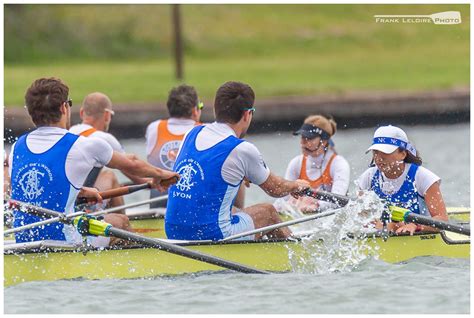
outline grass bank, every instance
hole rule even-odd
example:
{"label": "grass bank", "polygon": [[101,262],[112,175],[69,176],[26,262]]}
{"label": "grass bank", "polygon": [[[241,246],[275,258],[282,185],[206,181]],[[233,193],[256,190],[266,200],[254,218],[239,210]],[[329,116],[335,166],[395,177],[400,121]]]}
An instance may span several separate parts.
{"label": "grass bank", "polygon": [[[250,83],[257,93],[257,99],[269,96],[302,95],[360,90],[407,90],[442,89],[469,84],[469,5],[182,5],[185,44],[185,82],[195,86],[204,100],[212,100],[217,86],[228,80],[238,80]],[[170,9],[168,5],[47,5],[35,6],[29,5],[13,12],[5,9],[5,103],[6,107],[23,105],[23,94],[33,80],[42,76],[59,76],[70,86],[73,99],[78,103],[90,91],[102,91],[110,95],[115,103],[143,103],[163,102],[170,88],[178,83],[174,78],[171,49]],[[461,11],[463,24],[444,26],[429,24],[379,24],[374,21],[373,14],[427,14],[453,10]],[[22,15],[29,17],[28,29],[20,24]]]}

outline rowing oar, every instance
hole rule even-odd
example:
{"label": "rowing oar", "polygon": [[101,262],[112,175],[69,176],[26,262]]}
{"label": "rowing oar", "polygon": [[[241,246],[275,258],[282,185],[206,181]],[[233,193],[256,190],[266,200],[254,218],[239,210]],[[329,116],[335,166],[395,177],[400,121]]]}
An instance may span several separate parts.
{"label": "rowing oar", "polygon": [[391,213],[392,219],[394,221],[409,223],[411,222],[428,226],[436,228],[461,234],[470,236],[470,225],[461,225],[453,224],[448,222],[417,214],[410,212],[410,210],[400,207],[390,206],[389,209]]}
{"label": "rowing oar", "polygon": [[313,215],[292,220],[271,225],[264,227],[230,236],[225,238],[219,241],[228,241],[232,240],[246,236],[251,235],[262,233],[274,230],[279,228],[293,225],[314,220],[332,215],[340,211],[342,209],[340,208],[320,213]]}
{"label": "rowing oar", "polygon": [[[43,211],[48,210],[49,216],[55,213],[57,213],[56,217],[33,223],[11,229],[4,231],[4,236],[5,236],[25,230],[44,225],[50,224],[55,222],[59,222],[61,218],[65,218],[67,216],[65,214],[43,208],[41,208]],[[166,196],[162,196],[138,202],[124,205],[88,214],[94,216],[99,216],[123,210],[129,208],[135,207],[151,203],[158,202],[168,199],[168,195],[164,195]],[[9,208],[21,209],[20,208],[25,205],[18,201],[10,200],[9,203]],[[36,206],[30,206],[30,213],[34,213],[44,217],[44,214],[39,211]],[[68,214],[72,217],[79,216],[85,214],[84,210],[76,213]]]}
{"label": "rowing oar", "polygon": [[[124,186],[117,188],[105,191],[99,193],[103,199],[107,199],[125,195],[133,193],[145,189],[149,189],[153,187],[151,182],[141,184]],[[76,200],[76,204],[79,205],[89,203],[94,203],[96,202],[95,198],[87,198],[81,197]],[[177,182],[177,177],[171,177],[173,178],[163,180],[159,183],[163,186],[167,186],[173,184]]]}
{"label": "rowing oar", "polygon": [[[244,273],[268,274],[268,272],[260,270],[203,253],[195,251],[158,239],[145,237],[137,234],[113,227],[107,223],[81,215],[75,217],[71,214],[60,218],[59,221],[66,224],[72,224],[80,227],[81,233],[84,229],[84,224],[88,234],[92,235],[111,236],[136,242],[174,254],[189,258],[214,265]],[[23,202],[15,201],[20,205],[50,217],[55,217],[61,213],[28,204]]]}
{"label": "rowing oar", "polygon": [[320,200],[328,202],[334,203],[342,207],[343,206],[348,205],[346,204],[350,201],[349,197],[337,194],[324,191],[314,191],[310,189],[308,189],[303,192],[303,194],[314,198]]}
{"label": "rowing oar", "polygon": [[[394,206],[389,206],[389,210],[391,214],[391,219],[398,222],[403,221],[406,223],[410,222],[433,227],[441,230],[445,230],[470,236],[470,227],[467,225],[459,225],[425,216],[419,215],[411,212],[407,209]],[[311,190],[307,190],[305,194],[320,200],[331,202],[341,205],[345,205],[349,202],[350,198],[348,197],[323,191],[319,191],[315,192]]]}

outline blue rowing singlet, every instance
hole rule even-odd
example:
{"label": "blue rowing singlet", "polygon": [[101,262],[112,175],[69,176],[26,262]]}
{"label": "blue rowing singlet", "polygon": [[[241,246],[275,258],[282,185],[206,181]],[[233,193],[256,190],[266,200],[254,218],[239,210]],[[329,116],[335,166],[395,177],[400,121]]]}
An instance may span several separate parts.
{"label": "blue rowing singlet", "polygon": [[205,126],[198,126],[191,130],[184,141],[173,170],[180,174],[180,180],[170,188],[167,209],[165,219],[165,228],[167,237],[171,239],[198,240],[220,240],[230,230],[231,224],[238,222],[238,217],[232,216],[231,209],[241,183],[234,185],[228,183],[222,178],[221,171],[223,164],[233,149],[244,141],[234,136],[230,136],[208,149],[201,151],[197,150],[195,144],[197,135]]}
{"label": "blue rowing singlet", "polygon": [[430,214],[426,207],[426,204],[423,197],[419,195],[415,185],[415,176],[419,167],[419,166],[415,164],[411,164],[411,165],[404,181],[404,182],[400,188],[396,193],[389,195],[382,192],[380,182],[380,171],[377,169],[372,179],[371,184],[371,189],[380,197],[378,198],[384,199],[393,204],[397,206],[403,207],[408,209],[412,212],[418,214],[426,215],[430,216]]}
{"label": "blue rowing singlet", "polygon": [[[60,212],[65,212],[68,201],[70,195],[77,195],[77,192],[71,192],[71,184],[66,176],[65,167],[67,156],[71,148],[79,136],[67,132],[57,143],[48,150],[39,154],[35,154],[28,149],[26,141],[28,134],[21,136],[16,143],[13,154],[11,183],[12,185],[12,199]],[[66,240],[63,230],[64,225],[58,222],[15,233],[16,243],[43,240]],[[44,218],[28,213],[14,210],[14,227],[18,227],[24,225],[44,220]]]}

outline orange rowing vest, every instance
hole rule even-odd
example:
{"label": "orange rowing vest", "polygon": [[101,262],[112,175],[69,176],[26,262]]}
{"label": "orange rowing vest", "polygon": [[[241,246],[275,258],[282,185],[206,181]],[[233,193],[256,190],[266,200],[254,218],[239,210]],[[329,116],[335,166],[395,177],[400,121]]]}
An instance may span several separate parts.
{"label": "orange rowing vest", "polygon": [[[151,157],[150,163],[160,168],[168,170],[172,170],[176,159],[179,148],[184,137],[184,134],[178,135],[172,134],[168,129],[168,120],[161,120],[158,125],[157,130],[157,140],[155,146],[150,155],[150,159]],[[202,123],[196,122],[196,126]]]}
{"label": "orange rowing vest", "polygon": [[92,134],[98,130],[96,129],[92,127],[93,128],[90,128],[84,131],[79,134],[81,136],[87,137],[91,135]]}
{"label": "orange rowing vest", "polygon": [[320,177],[314,180],[310,180],[306,173],[306,166],[307,156],[303,155],[299,179],[307,180],[310,184],[312,189],[317,190],[323,187],[325,191],[329,191],[332,186],[333,180],[330,174],[331,165],[334,159],[337,155],[335,152],[331,157],[325,169]]}

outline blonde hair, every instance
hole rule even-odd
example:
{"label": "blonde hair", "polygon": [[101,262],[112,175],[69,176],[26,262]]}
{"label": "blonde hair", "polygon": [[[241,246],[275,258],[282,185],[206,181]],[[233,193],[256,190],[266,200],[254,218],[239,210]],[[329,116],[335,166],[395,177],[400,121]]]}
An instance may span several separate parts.
{"label": "blonde hair", "polygon": [[337,129],[337,124],[332,117],[333,116],[328,116],[328,117],[321,115],[309,115],[304,121],[305,124],[309,124],[315,126],[316,126],[327,132],[331,137],[336,133]]}

